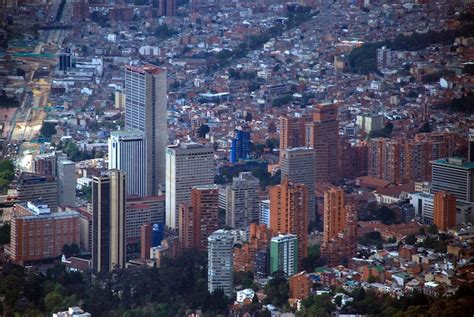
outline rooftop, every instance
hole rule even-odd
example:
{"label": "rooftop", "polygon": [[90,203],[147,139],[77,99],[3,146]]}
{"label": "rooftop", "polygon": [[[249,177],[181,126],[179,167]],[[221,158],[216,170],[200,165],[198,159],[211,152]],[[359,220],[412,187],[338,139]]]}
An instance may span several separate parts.
{"label": "rooftop", "polygon": [[464,159],[465,158],[456,157],[452,157],[450,158],[446,158],[440,159],[433,161],[433,164],[440,165],[448,166],[452,167],[456,167],[468,170],[473,170],[474,168],[474,162],[469,162]]}

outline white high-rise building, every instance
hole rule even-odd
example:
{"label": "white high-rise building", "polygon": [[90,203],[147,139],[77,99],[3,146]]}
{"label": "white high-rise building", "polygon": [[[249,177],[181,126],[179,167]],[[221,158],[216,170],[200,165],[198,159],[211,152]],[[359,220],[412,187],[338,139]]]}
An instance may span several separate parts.
{"label": "white high-rise building", "polygon": [[111,132],[108,142],[109,169],[117,169],[125,172],[127,176],[126,189],[127,195],[134,195],[142,197],[152,195],[152,180],[151,173],[148,173],[149,162],[146,156],[147,143],[145,138],[143,132],[137,131],[124,130]]}
{"label": "white high-rise building", "polygon": [[69,160],[61,160],[57,162],[58,188],[58,202],[60,206],[76,207],[76,167],[75,163]]}
{"label": "white high-rise building", "polygon": [[214,148],[210,145],[202,145],[194,143],[188,143],[186,144],[181,144],[177,146],[169,147],[166,152],[166,225],[173,229],[177,229],[179,220],[178,205],[181,203],[191,203],[191,191],[194,186],[214,184],[215,167],[214,160]]}
{"label": "white high-rise building", "polygon": [[262,200],[259,205],[259,222],[260,224],[264,224],[268,227],[270,227],[270,200]]}
{"label": "white high-rise building", "polygon": [[126,97],[125,116],[125,128],[128,130],[138,130],[144,133],[144,136],[148,145],[146,153],[146,160],[148,163],[148,168],[147,172],[151,178],[151,193],[154,195],[158,194],[159,188],[165,181],[165,157],[167,142],[167,70],[153,65],[147,64],[141,67],[127,65],[125,69],[125,93]]}
{"label": "white high-rise building", "polygon": [[284,235],[280,234],[280,235],[271,239],[270,246],[270,273],[280,270],[285,272],[288,276],[292,276],[298,272],[298,241],[297,236],[292,234],[288,234]]}
{"label": "white high-rise building", "polygon": [[241,172],[238,177],[234,177],[232,183],[224,187],[220,192],[222,207],[226,213],[226,225],[236,228],[246,228],[251,223],[258,221],[259,195],[259,180],[253,176],[251,172]]}
{"label": "white high-rise building", "polygon": [[222,289],[227,296],[231,297],[233,290],[233,252],[234,238],[232,233],[227,230],[218,230],[208,237],[208,291],[211,293],[218,289]]}

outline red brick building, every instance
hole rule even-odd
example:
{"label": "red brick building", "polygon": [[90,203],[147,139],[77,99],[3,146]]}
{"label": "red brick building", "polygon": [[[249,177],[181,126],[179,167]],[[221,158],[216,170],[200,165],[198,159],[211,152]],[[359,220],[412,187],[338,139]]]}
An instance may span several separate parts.
{"label": "red brick building", "polygon": [[267,248],[273,235],[271,230],[269,229],[263,224],[258,225],[253,222],[250,226],[250,234],[249,241],[245,243],[240,247],[235,247],[233,256],[234,270],[237,271],[246,271],[255,272],[255,261],[256,251]]}
{"label": "red brick building", "polygon": [[6,248],[6,252],[13,262],[22,265],[35,261],[47,260],[55,258],[61,255],[64,244],[69,245],[73,243],[79,245],[80,241],[79,232],[79,213],[72,211],[52,213],[48,206],[41,202],[29,203],[15,205],[13,217],[11,221],[10,245]]}
{"label": "red brick building", "polygon": [[312,285],[312,283],[308,276],[305,272],[302,272],[292,276],[288,278],[289,284],[290,294],[289,298],[291,299],[302,300],[306,299],[309,295]]}

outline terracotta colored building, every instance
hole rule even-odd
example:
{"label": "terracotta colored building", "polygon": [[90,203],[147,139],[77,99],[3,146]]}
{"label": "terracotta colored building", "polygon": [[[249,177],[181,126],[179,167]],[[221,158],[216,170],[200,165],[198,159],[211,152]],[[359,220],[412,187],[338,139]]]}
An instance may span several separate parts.
{"label": "terracotta colored building", "polygon": [[295,234],[298,238],[298,261],[307,256],[308,237],[307,233],[308,223],[308,194],[307,187],[302,184],[297,184],[289,182],[287,178],[283,178],[281,184],[270,188],[270,228],[274,233],[291,234]]}
{"label": "terracotta colored building", "polygon": [[321,247],[321,254],[327,258],[329,266],[336,266],[341,264],[346,265],[350,265],[351,258],[355,256],[357,245],[357,222],[356,205],[354,201],[346,202],[344,191],[340,188],[332,187],[325,191],[324,196],[324,211],[323,215],[324,223],[323,243]]}
{"label": "terracotta colored building", "polygon": [[445,191],[441,191],[434,194],[434,219],[433,223],[437,226],[440,231],[446,231],[456,226],[456,196],[453,194]]}
{"label": "terracotta colored building", "polygon": [[338,105],[331,103],[322,103],[317,106],[313,114],[313,118],[312,122],[306,124],[306,146],[314,148],[317,154],[316,159],[315,173],[316,175],[316,182],[334,182],[338,180],[340,176],[339,169],[339,132],[338,109]]}
{"label": "terracotta colored building", "polygon": [[218,187],[215,185],[194,186],[191,193],[191,204],[179,204],[179,235],[180,243],[182,248],[197,248],[203,250],[207,250],[207,239],[214,231],[218,230]]}
{"label": "terracotta colored building", "polygon": [[312,285],[312,283],[308,276],[304,271],[303,272],[296,274],[288,278],[289,284],[290,295],[289,298],[292,299],[303,300],[307,298],[309,295]]}
{"label": "terracotta colored building", "polygon": [[273,235],[270,229],[269,229],[263,224],[258,225],[253,222],[250,226],[250,234],[248,243],[244,243],[241,247],[234,247],[233,262],[235,271],[248,271],[253,272],[255,271],[256,255],[257,251],[268,248],[271,239]]}
{"label": "terracotta colored building", "polygon": [[29,262],[45,260],[54,258],[62,254],[63,245],[75,243],[79,245],[80,241],[79,232],[79,213],[74,211],[60,212],[51,212],[50,208],[44,203],[38,201],[33,203],[31,202],[15,205],[13,217],[11,221],[11,230],[10,235],[11,241],[10,246],[6,248],[6,252],[15,263],[23,265]]}
{"label": "terracotta colored building", "polygon": [[150,224],[143,224],[140,229],[141,235],[141,240],[140,238],[141,246],[141,258],[144,259],[150,259],[150,250],[152,238],[152,225]]}
{"label": "terracotta colored building", "polygon": [[286,116],[280,118],[280,152],[281,154],[283,149],[292,148],[303,147],[305,144],[305,119],[302,117],[294,117]]}

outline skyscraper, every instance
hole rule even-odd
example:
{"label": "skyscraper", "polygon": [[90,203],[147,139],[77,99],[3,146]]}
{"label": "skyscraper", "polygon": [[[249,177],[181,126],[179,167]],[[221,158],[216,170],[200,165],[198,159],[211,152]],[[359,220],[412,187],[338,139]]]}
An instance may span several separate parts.
{"label": "skyscraper", "polygon": [[166,152],[166,225],[173,229],[177,229],[179,217],[178,212],[178,205],[181,203],[191,203],[191,191],[194,186],[213,184],[215,172],[214,161],[214,150],[212,146],[206,146],[194,143],[188,143],[168,148]]}
{"label": "skyscraper", "polygon": [[314,148],[316,153],[316,164],[315,168],[316,182],[336,182],[339,178],[339,132],[338,105],[331,103],[322,103],[317,106],[313,115],[313,121],[306,124],[306,146]]}
{"label": "skyscraper", "polygon": [[456,197],[455,195],[445,191],[440,191],[434,194],[434,219],[433,223],[437,226],[440,231],[446,231],[456,226]]}
{"label": "skyscraper", "polygon": [[259,195],[259,180],[253,176],[251,172],[241,172],[238,177],[234,177],[232,184],[227,185],[219,193],[222,204],[226,214],[226,225],[236,228],[246,228],[251,223],[258,221]]}
{"label": "skyscraper", "polygon": [[250,130],[249,132],[247,127],[247,129],[241,129],[235,131],[236,136],[232,140],[230,155],[229,160],[232,163],[237,163],[241,159],[246,159],[250,155],[251,143]]}
{"label": "skyscraper", "polygon": [[280,234],[280,235],[271,239],[270,246],[270,275],[276,271],[280,270],[284,272],[289,276],[295,275],[298,271],[298,260],[299,256],[298,252],[299,246],[299,241],[296,235],[292,234],[288,234],[284,235]]}
{"label": "skyscraper", "polygon": [[299,148],[290,148],[284,149],[280,155],[281,176],[286,177],[292,182],[306,185],[308,192],[308,206],[309,220],[314,222],[316,218],[315,195],[315,160],[316,158],[314,149],[310,148],[301,147]]}
{"label": "skyscraper", "polygon": [[147,146],[146,154],[147,172],[151,178],[151,193],[154,195],[158,194],[159,185],[165,183],[165,154],[167,143],[167,70],[153,65],[147,64],[141,67],[127,65],[125,69],[125,92],[126,96],[125,119],[125,128],[128,130],[138,130],[144,133]]}
{"label": "skyscraper", "polygon": [[147,144],[143,132],[139,131],[124,130],[111,132],[108,145],[109,169],[118,169],[124,171],[127,176],[126,189],[127,195],[134,195],[143,197],[152,195],[152,175],[148,171],[149,163],[147,160]]}
{"label": "skyscraper", "polygon": [[293,117],[289,116],[285,116],[280,118],[280,153],[287,148],[292,148],[303,147],[305,144],[305,119],[299,114]]}
{"label": "skyscraper", "polygon": [[355,202],[346,202],[344,191],[340,188],[335,187],[331,187],[324,192],[324,226],[323,243],[321,247],[321,254],[326,257],[330,266],[335,266],[341,264],[347,266],[349,262],[355,255],[357,244],[357,224]]}
{"label": "skyscraper", "polygon": [[178,230],[181,247],[184,249],[189,248],[196,248],[204,251],[207,247],[207,239],[212,233],[218,229],[218,189],[217,185],[205,185],[193,187],[191,195],[191,204],[183,203],[179,203],[179,223]]}
{"label": "skyscraper", "polygon": [[197,248],[204,251],[207,247],[207,239],[212,233],[218,229],[218,189],[217,185],[200,185],[192,188],[191,199],[191,205],[193,209],[194,217],[194,223],[193,228],[195,229],[194,234],[194,243]]}
{"label": "skyscraper", "polygon": [[324,192],[324,228],[323,241],[329,241],[338,235],[338,233],[346,227],[347,217],[345,203],[345,194],[342,188],[337,187],[333,187],[328,190]]}
{"label": "skyscraper", "polygon": [[295,234],[298,238],[298,251],[299,261],[307,255],[308,238],[307,234],[308,224],[308,193],[306,185],[289,182],[287,178],[283,178],[281,184],[270,188],[270,228],[274,233],[289,234]]}
{"label": "skyscraper", "polygon": [[474,163],[468,162],[461,158],[444,158],[432,162],[432,190],[434,194],[440,191],[448,191],[456,196],[456,199],[465,202],[474,202]]}
{"label": "skyscraper", "polygon": [[270,200],[261,200],[259,206],[259,224],[263,224],[267,226],[268,227],[270,227]]}
{"label": "skyscraper", "polygon": [[226,230],[218,230],[208,237],[208,291],[212,293],[218,289],[222,289],[229,298],[233,292],[233,249],[234,239],[232,233]]}
{"label": "skyscraper", "polygon": [[126,256],[125,215],[126,211],[125,192],[125,177],[124,173],[118,170],[110,170],[101,176],[93,178],[92,189],[93,239],[93,243],[92,262],[94,271],[98,272],[103,271],[107,272],[117,268],[125,268]]}
{"label": "skyscraper", "polygon": [[62,160],[57,162],[58,188],[58,198],[59,205],[63,206],[74,207],[76,206],[76,167],[75,163],[69,160]]}

